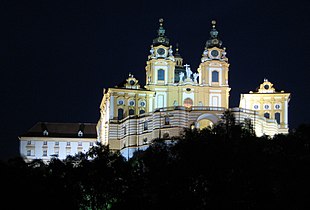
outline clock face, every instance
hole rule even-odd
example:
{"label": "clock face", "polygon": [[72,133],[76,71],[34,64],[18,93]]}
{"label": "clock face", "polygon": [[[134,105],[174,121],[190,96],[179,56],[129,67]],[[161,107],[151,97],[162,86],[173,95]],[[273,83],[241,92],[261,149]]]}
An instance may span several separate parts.
{"label": "clock face", "polygon": [[134,80],[130,80],[130,82],[129,82],[131,86],[135,84]]}
{"label": "clock face", "polygon": [[211,53],[211,54],[213,57],[217,57],[219,54],[220,53],[216,50],[212,50]]}
{"label": "clock face", "polygon": [[157,51],[158,54],[160,55],[164,55],[165,54],[165,50],[163,48],[159,48]]}
{"label": "clock face", "polygon": [[267,91],[269,89],[269,85],[265,85],[264,87]]}

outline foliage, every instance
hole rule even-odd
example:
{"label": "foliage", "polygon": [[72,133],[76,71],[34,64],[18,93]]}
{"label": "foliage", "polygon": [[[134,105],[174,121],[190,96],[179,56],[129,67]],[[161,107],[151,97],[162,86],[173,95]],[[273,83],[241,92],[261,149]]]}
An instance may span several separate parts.
{"label": "foliage", "polygon": [[69,157],[65,160],[53,159],[47,164],[38,159],[27,164],[22,158],[12,159],[6,162],[0,162],[3,206],[8,205],[12,209],[26,208],[39,209],[266,209],[272,208],[309,209],[308,199],[310,182],[310,125],[303,125],[286,135],[278,135],[271,139],[265,136],[259,138],[254,135],[250,122],[242,125],[236,125],[230,113],[225,113],[223,117],[224,121],[213,129],[207,128],[202,130],[190,129],[185,130],[184,135],[169,144],[161,139],[155,140],[147,150],[135,153],[133,157],[127,161],[118,153],[109,149],[109,147],[98,144],[87,153]]}

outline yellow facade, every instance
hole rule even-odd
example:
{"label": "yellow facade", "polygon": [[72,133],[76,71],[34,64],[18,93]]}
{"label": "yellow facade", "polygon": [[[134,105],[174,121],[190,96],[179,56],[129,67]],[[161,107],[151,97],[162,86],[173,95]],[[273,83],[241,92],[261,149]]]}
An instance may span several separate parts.
{"label": "yellow facade", "polygon": [[257,92],[250,91],[250,93],[246,94],[241,94],[240,103],[239,107],[247,109],[255,110],[259,116],[264,116],[268,120],[273,120],[277,123],[281,133],[288,133],[288,104],[290,100],[290,93],[287,93],[282,90],[281,91],[277,91],[272,83],[265,79],[263,83],[258,88]]}
{"label": "yellow facade", "polygon": [[229,85],[229,63],[226,54],[226,48],[222,46],[222,42],[218,37],[218,32],[215,27],[215,21],[212,21],[212,28],[210,32],[210,37],[207,41],[197,71],[192,71],[189,64],[184,64],[178,48],[174,52],[169,40],[165,35],[162,18],[158,30],[158,36],[154,39],[150,49],[150,53],[147,58],[145,70],[145,87],[141,86],[131,73],[128,78],[121,84],[105,91],[100,107],[100,119],[97,125],[98,140],[104,144],[109,144],[111,149],[119,150],[127,147],[144,145],[156,138],[179,136],[182,129],[194,126],[199,129],[213,125],[219,122],[224,111],[228,109],[237,117],[236,121],[240,123],[246,119],[250,119],[257,135],[268,135],[272,136],[278,133],[288,133],[288,105],[290,94],[275,90],[270,82],[266,80],[261,85],[258,92],[241,95],[239,108],[229,108],[229,93],[231,89]]}

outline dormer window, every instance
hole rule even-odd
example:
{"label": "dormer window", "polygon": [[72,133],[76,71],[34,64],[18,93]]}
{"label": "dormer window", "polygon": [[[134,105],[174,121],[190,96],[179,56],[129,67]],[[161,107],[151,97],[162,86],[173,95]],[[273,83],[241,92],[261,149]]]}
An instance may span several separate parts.
{"label": "dormer window", "polygon": [[83,137],[83,132],[80,130],[78,133],[78,137]]}
{"label": "dormer window", "polygon": [[48,136],[48,131],[46,130],[43,131],[43,136]]}

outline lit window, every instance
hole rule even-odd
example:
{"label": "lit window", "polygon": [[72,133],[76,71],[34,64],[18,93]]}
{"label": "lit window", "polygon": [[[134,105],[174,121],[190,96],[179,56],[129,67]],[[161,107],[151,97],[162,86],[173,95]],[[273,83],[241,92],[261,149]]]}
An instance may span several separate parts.
{"label": "lit window", "polygon": [[48,131],[46,130],[43,131],[43,136],[48,136]]}
{"label": "lit window", "polygon": [[279,125],[280,123],[280,113],[276,112],[278,113],[275,113],[275,119]]}
{"label": "lit window", "polygon": [[148,122],[146,120],[144,123],[144,130],[148,130]]}
{"label": "lit window", "polygon": [[162,82],[165,78],[164,73],[166,72],[162,69],[161,69],[159,70],[158,71],[158,80],[162,80]]}
{"label": "lit window", "polygon": [[136,103],[132,100],[130,100],[129,103],[130,106],[134,106],[135,104]]}
{"label": "lit window", "polygon": [[135,110],[133,109],[129,109],[129,115],[134,115],[135,114]]}
{"label": "lit window", "polygon": [[219,82],[219,75],[218,71],[212,71],[212,82]]}
{"label": "lit window", "polygon": [[83,132],[80,130],[78,133],[78,137],[82,137],[83,136]]}
{"label": "lit window", "polygon": [[140,104],[140,106],[144,107],[146,104],[144,101],[141,101]]}
{"label": "lit window", "polygon": [[123,118],[123,112],[124,112],[122,108],[119,108],[118,111],[118,120],[124,119]]}
{"label": "lit window", "polygon": [[167,116],[165,116],[164,121],[165,125],[169,125],[170,123],[170,118]]}
{"label": "lit window", "polygon": [[45,156],[46,158],[47,154],[47,150],[43,150],[43,156]]}
{"label": "lit window", "polygon": [[118,105],[123,105],[124,103],[124,101],[122,100],[118,100]]}
{"label": "lit window", "polygon": [[270,114],[268,113],[264,113],[264,117],[268,119],[270,118]]}

